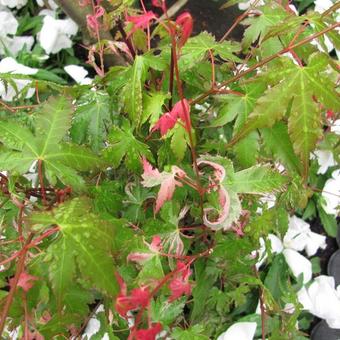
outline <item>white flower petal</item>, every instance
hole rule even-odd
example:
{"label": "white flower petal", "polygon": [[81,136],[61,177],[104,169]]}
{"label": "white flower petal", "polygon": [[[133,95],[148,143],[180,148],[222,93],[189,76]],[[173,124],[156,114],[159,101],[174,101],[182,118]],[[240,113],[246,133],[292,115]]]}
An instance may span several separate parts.
{"label": "white flower petal", "polygon": [[331,151],[325,150],[317,150],[314,152],[317,157],[317,160],[320,167],[319,168],[317,172],[317,174],[324,174],[327,172],[328,168],[333,166],[337,165],[337,164],[334,159],[333,154]]}
{"label": "white flower petal", "polygon": [[10,11],[0,11],[0,37],[4,37],[10,34],[14,35],[16,33],[18,26],[18,21]]}
{"label": "white flower petal", "polygon": [[18,9],[26,5],[28,0],[0,0],[0,5],[6,6],[10,8],[18,8]]}
{"label": "white flower petal", "polygon": [[88,74],[88,72],[84,67],[76,65],[67,65],[69,66],[65,66],[64,69],[77,83],[84,85],[91,84],[92,80],[90,78],[86,77]]}
{"label": "white flower petal", "polygon": [[68,18],[63,20],[55,19],[52,16],[46,15],[43,21],[43,25],[38,38],[41,45],[47,54],[53,54],[57,53],[61,50],[72,46],[72,40],[69,38],[77,33],[78,27],[75,22]]}
{"label": "white flower petal", "polygon": [[322,13],[331,7],[334,3],[330,0],[315,0],[314,2],[314,6],[315,6],[314,10],[319,13]]}
{"label": "white flower petal", "polygon": [[[242,2],[238,4],[239,9],[242,10],[246,10],[256,1],[254,0],[250,0],[246,2]],[[260,6],[264,5],[264,2],[261,0],[258,2],[257,2],[256,6]]]}
{"label": "white flower petal", "polygon": [[296,251],[291,249],[285,249],[283,252],[284,257],[294,276],[297,277],[302,274],[303,274],[303,282],[304,284],[310,281],[312,277],[312,265],[310,261]]}
{"label": "white flower petal", "polygon": [[[35,74],[38,70],[34,68],[31,68],[21,64],[17,63],[16,60],[10,57],[6,57],[0,61],[0,73],[6,73],[19,74],[30,75]],[[10,84],[6,87],[0,80],[0,95],[4,101],[12,101],[17,94],[14,88]],[[16,87],[19,92],[27,86],[32,81],[23,79],[15,79]],[[34,95],[35,89],[31,88],[27,90],[26,98],[29,98]]]}
{"label": "white flower petal", "polygon": [[322,275],[314,279],[314,280],[307,290],[308,296],[312,305],[306,306],[304,304],[304,308],[314,315],[320,318],[325,319],[328,324],[331,328],[340,328],[340,300],[336,290],[335,289],[335,285],[334,278],[329,276]]}
{"label": "white flower petal", "polygon": [[86,335],[87,339],[89,339],[94,335],[100,330],[100,326],[101,324],[99,320],[94,318],[91,318],[88,323],[86,328],[82,336],[82,338],[85,338]]}
{"label": "white flower petal", "polygon": [[[52,0],[48,0],[48,4],[51,9],[54,10],[58,8],[58,5]],[[45,5],[44,1],[42,0],[36,0],[37,4],[41,7],[44,7]]]}
{"label": "white flower petal", "polygon": [[[264,263],[268,256],[266,250],[265,243],[263,238],[260,238],[259,241],[260,245],[260,249],[257,251],[252,252],[252,253],[255,257],[257,252],[259,260],[256,264],[256,268],[258,269]],[[274,254],[278,254],[282,252],[283,250],[283,246],[282,242],[276,235],[272,234],[268,234],[268,239],[270,240],[271,248],[271,252]]]}
{"label": "white flower petal", "polygon": [[25,47],[27,51],[30,51],[31,50],[34,43],[34,37],[32,36],[16,36],[12,38],[11,37],[10,42],[7,47],[11,54],[16,57],[21,50]]}
{"label": "white flower petal", "polygon": [[303,287],[298,291],[297,295],[298,301],[302,304],[303,308],[303,309],[307,310],[311,310],[313,309],[313,305],[311,300],[308,294],[307,288]]}
{"label": "white flower petal", "polygon": [[220,335],[217,340],[252,340],[255,334],[256,329],[257,325],[255,322],[238,322],[229,327],[228,330]]}
{"label": "white flower petal", "polygon": [[289,226],[283,240],[285,248],[289,248],[297,251],[301,251],[306,250],[308,256],[311,256],[315,254],[319,248],[325,249],[326,245],[326,237],[313,232],[310,229],[310,225],[302,219],[295,216],[289,217]]}
{"label": "white flower petal", "polygon": [[338,120],[335,120],[332,124],[330,128],[331,132],[334,132],[335,134],[340,135],[340,119],[336,119]]}
{"label": "white flower petal", "polygon": [[340,202],[340,170],[335,170],[332,174],[332,178],[328,179],[326,182],[322,192],[322,198],[323,196],[325,202],[322,202],[322,206],[325,211],[327,214],[338,215]]}

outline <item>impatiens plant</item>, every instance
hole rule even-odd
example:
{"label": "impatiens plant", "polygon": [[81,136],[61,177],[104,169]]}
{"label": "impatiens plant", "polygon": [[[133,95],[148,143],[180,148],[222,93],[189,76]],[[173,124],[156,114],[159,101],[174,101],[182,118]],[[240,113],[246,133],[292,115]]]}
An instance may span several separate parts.
{"label": "impatiens plant", "polygon": [[[338,88],[339,68],[333,49],[340,50],[338,14],[339,2],[320,12],[310,7],[300,15],[289,1],[247,1],[239,4],[243,12],[220,41],[206,31],[192,37],[194,21],[189,11],[172,17],[165,0],[153,0],[148,8],[141,0],[141,10],[130,1],[52,1],[32,26],[26,23],[0,34],[7,43],[18,33],[41,27],[36,41],[54,66],[50,71],[42,70],[44,62],[28,62],[13,54],[0,61],[0,210],[0,334],[5,338],[44,339],[62,338],[151,340],[156,339],[307,339],[313,314],[325,320],[331,328],[340,327],[340,315],[335,309],[328,313],[318,299],[333,299],[340,305],[334,281],[321,273],[316,251],[326,248],[326,236],[315,233],[306,221],[320,220],[328,237],[336,237],[339,208],[339,120],[340,104]],[[88,58],[85,62],[93,67],[91,73],[77,65],[62,64],[63,50],[70,48],[78,27],[73,20],[77,21]],[[236,25],[242,25],[245,31],[239,42],[227,40]],[[1,4],[24,12],[26,1],[0,1]],[[64,71],[76,81],[76,85],[66,85]],[[9,20],[13,19],[7,7],[0,15]],[[319,286],[323,289],[324,298],[315,296]],[[63,18],[61,10],[73,18]]]}

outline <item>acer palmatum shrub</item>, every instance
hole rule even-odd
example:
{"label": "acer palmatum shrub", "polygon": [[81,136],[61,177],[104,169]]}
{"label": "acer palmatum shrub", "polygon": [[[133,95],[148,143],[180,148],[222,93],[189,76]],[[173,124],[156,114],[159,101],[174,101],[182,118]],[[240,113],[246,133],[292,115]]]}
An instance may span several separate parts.
{"label": "acer palmatum shrub", "polygon": [[[152,6],[164,13],[161,18],[151,10],[136,10],[126,1],[111,8],[103,1],[80,1],[78,9],[91,8],[84,18],[88,36],[96,42],[87,47],[89,64],[97,75],[93,80],[85,70],[76,65],[66,65],[65,70],[79,84],[69,85],[61,81],[57,71],[43,73],[38,64],[26,66],[9,56],[0,61],[1,120],[0,124],[1,216],[0,299],[1,311],[0,332],[4,338],[42,339],[63,338],[120,339],[242,339],[305,339],[313,314],[326,320],[330,327],[340,327],[339,309],[328,310],[318,303],[314,287],[322,287],[324,300],[340,305],[340,301],[331,278],[314,275],[319,273],[317,250],[326,248],[326,237],[312,231],[306,220],[319,217],[328,236],[335,237],[339,199],[338,140],[338,116],[340,103],[337,90],[339,64],[331,50],[339,47],[337,13],[340,4],[331,5],[321,13],[311,10],[299,15],[287,1],[254,2],[241,5],[243,12],[219,42],[207,31],[191,38],[193,19],[188,11],[169,19],[166,1],[152,0]],[[41,21],[58,32],[53,43],[47,39],[48,26],[39,35],[41,45],[48,54],[58,53],[77,31],[63,31],[66,23],[47,14]],[[246,28],[241,42],[227,40],[238,23]],[[108,68],[110,56],[119,61],[118,65]]]}

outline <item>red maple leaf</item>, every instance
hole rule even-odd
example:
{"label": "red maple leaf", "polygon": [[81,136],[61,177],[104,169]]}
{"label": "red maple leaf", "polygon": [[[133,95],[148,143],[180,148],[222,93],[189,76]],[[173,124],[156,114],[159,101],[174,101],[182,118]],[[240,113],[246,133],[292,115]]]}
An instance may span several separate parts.
{"label": "red maple leaf", "polygon": [[[33,286],[34,285],[34,281],[38,280],[38,277],[33,276],[25,272],[22,272],[19,277],[19,279],[17,285],[17,286],[22,288],[25,292],[29,291]],[[11,286],[13,285],[14,279],[13,277],[10,281],[9,280]]]}
{"label": "red maple leaf", "polygon": [[157,18],[155,14],[151,11],[149,11],[137,16],[130,16],[126,15],[126,21],[134,24],[134,26],[130,32],[128,33],[128,37],[132,34],[138,29],[145,29],[149,26],[151,21],[156,19]]}
{"label": "red maple leaf", "polygon": [[[190,119],[189,114],[190,110],[190,106],[187,100],[183,98],[183,101],[178,101],[174,106],[170,112],[167,112],[162,115],[151,130],[153,132],[157,130],[160,130],[161,136],[164,136],[168,131],[174,127],[179,117],[186,125],[186,128],[187,130],[191,128],[190,125]],[[188,123],[190,127],[187,127]]]}
{"label": "red maple leaf", "polygon": [[169,301],[171,302],[177,299],[183,295],[185,295],[189,296],[191,293],[191,285],[189,282],[189,278],[191,274],[191,271],[189,266],[178,260],[177,265],[177,270],[179,270],[179,275],[177,275],[173,278],[169,284],[169,287],[171,292],[171,296],[169,297]]}
{"label": "red maple leaf", "polygon": [[118,313],[123,317],[127,318],[127,311],[135,310],[141,307],[147,307],[149,303],[150,297],[150,293],[148,288],[144,287],[136,288],[132,290],[130,295],[127,295],[127,290],[126,285],[124,281],[120,275],[116,272],[116,278],[120,287],[120,292],[117,297],[115,303],[115,308]]}
{"label": "red maple leaf", "polygon": [[151,328],[147,329],[141,329],[135,332],[135,339],[138,340],[154,340],[156,339],[156,335],[161,332],[162,328],[162,325],[159,323],[155,323]]}
{"label": "red maple leaf", "polygon": [[189,12],[184,12],[176,19],[176,23],[181,27],[181,36],[178,44],[180,49],[184,45],[189,38],[192,32],[193,28],[193,19]]}
{"label": "red maple leaf", "polygon": [[152,0],[152,4],[155,8],[156,7],[162,8],[162,11],[165,12],[166,12],[166,4],[165,0]]}

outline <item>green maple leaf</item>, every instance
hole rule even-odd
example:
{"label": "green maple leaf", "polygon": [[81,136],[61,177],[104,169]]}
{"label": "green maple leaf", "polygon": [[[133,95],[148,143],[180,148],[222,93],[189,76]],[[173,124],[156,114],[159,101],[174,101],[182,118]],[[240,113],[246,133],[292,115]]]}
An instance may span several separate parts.
{"label": "green maple leaf", "polygon": [[90,91],[82,96],[78,102],[74,118],[72,123],[72,127],[70,131],[72,139],[75,143],[82,144],[87,143],[96,152],[103,148],[107,133],[112,123],[112,110],[110,104],[110,100],[108,95],[99,91],[94,92]]}
{"label": "green maple leaf", "polygon": [[47,101],[37,110],[36,117],[36,130],[34,134],[27,128],[15,123],[4,121],[0,122],[0,141],[4,144],[7,149],[0,156],[0,162],[5,170],[11,171],[15,171],[21,174],[25,173],[35,161],[41,161],[47,178],[52,185],[56,184],[58,178],[63,183],[71,186],[76,190],[84,187],[84,180],[78,175],[77,171],[90,171],[105,163],[89,150],[84,147],[63,143],[62,140],[70,127],[72,114],[73,110],[70,101],[61,96],[57,98],[51,98]]}
{"label": "green maple leaf", "polygon": [[144,156],[151,160],[153,159],[152,154],[149,149],[147,145],[137,140],[133,134],[132,129],[127,120],[124,120],[121,129],[114,125],[112,128],[108,138],[109,143],[109,147],[104,150],[104,156],[107,161],[112,164],[113,168],[117,168],[123,160],[127,168],[133,170],[138,170],[141,165],[141,157]]}
{"label": "green maple leaf", "polygon": [[273,170],[267,166],[253,166],[253,167],[234,173],[231,177],[227,178],[226,185],[228,189],[238,193],[259,194],[263,194],[278,191],[283,189],[285,185],[288,181],[288,178],[282,175],[278,172]]}
{"label": "green maple leaf", "polygon": [[281,6],[271,3],[270,5],[262,6],[257,8],[261,13],[260,15],[253,17],[248,18],[242,21],[242,24],[250,26],[246,28],[242,42],[242,45],[247,48],[253,43],[258,40],[261,42],[265,36],[270,30],[274,26],[287,16],[287,14]]}
{"label": "green maple leaf", "polygon": [[149,93],[144,93],[143,96],[143,113],[141,121],[142,124],[149,120],[151,126],[152,126],[157,122],[159,118],[162,114],[163,113],[162,108],[165,102],[165,100],[169,98],[169,95],[161,92],[151,92]]}
{"label": "green maple leaf", "polygon": [[131,122],[133,126],[139,126],[141,122],[143,113],[143,99],[142,92],[147,73],[147,66],[145,63],[143,56],[137,56],[134,61],[134,63],[126,74],[128,80],[122,91],[123,100],[125,109],[129,116]]}
{"label": "green maple leaf", "polygon": [[265,86],[263,82],[259,81],[255,81],[249,84],[240,86],[239,92],[245,95],[237,95],[231,94],[224,96],[220,98],[221,106],[218,111],[218,115],[216,119],[212,121],[210,126],[213,127],[222,126],[232,121],[236,118],[235,125],[235,132],[239,130],[243,126],[249,115],[253,110],[256,103],[259,98],[265,90]]}
{"label": "green maple leaf", "polygon": [[217,42],[213,36],[207,32],[203,32],[198,35],[189,39],[182,49],[179,61],[179,66],[181,71],[191,68],[197,65],[207,54],[210,49],[214,55],[218,55],[225,60],[240,61],[240,59],[234,54],[240,50],[240,46],[238,43],[227,41],[221,42]]}
{"label": "green maple leaf", "polygon": [[295,154],[292,143],[289,136],[287,126],[281,122],[277,122],[273,127],[269,128],[265,128],[261,129],[261,134],[263,138],[266,148],[276,156],[282,164],[286,167],[288,171],[299,173],[301,173],[301,163],[298,158]]}
{"label": "green maple leaf", "polygon": [[[40,229],[50,225],[58,225],[61,233],[60,237],[53,243],[49,247],[47,251],[46,260],[50,261],[49,272],[49,276],[59,307],[63,305],[65,295],[73,284],[75,278],[80,275],[84,279],[89,281],[89,285],[106,294],[113,296],[117,294],[118,290],[118,285],[115,279],[113,261],[110,255],[113,245],[114,238],[113,228],[106,222],[101,220],[98,216],[91,212],[91,206],[89,201],[84,198],[78,198],[67,202],[50,212],[38,213],[33,214],[27,219],[31,226],[36,229]],[[78,267],[80,273],[76,272]]]}
{"label": "green maple leaf", "polygon": [[321,120],[319,105],[313,98],[316,97],[323,106],[336,112],[340,110],[340,104],[337,94],[328,78],[323,74],[328,64],[329,59],[326,55],[317,53],[312,55],[307,66],[303,67],[297,66],[290,60],[282,57],[278,67],[271,71],[271,80],[273,84],[259,100],[244,126],[236,135],[231,142],[232,144],[241,139],[251,131],[258,128],[268,127],[272,127],[276,121],[282,119],[285,113],[289,112],[288,128],[290,137],[295,152],[300,158],[304,168],[304,175],[308,170],[310,153],[315,146],[318,139],[322,137]]}

